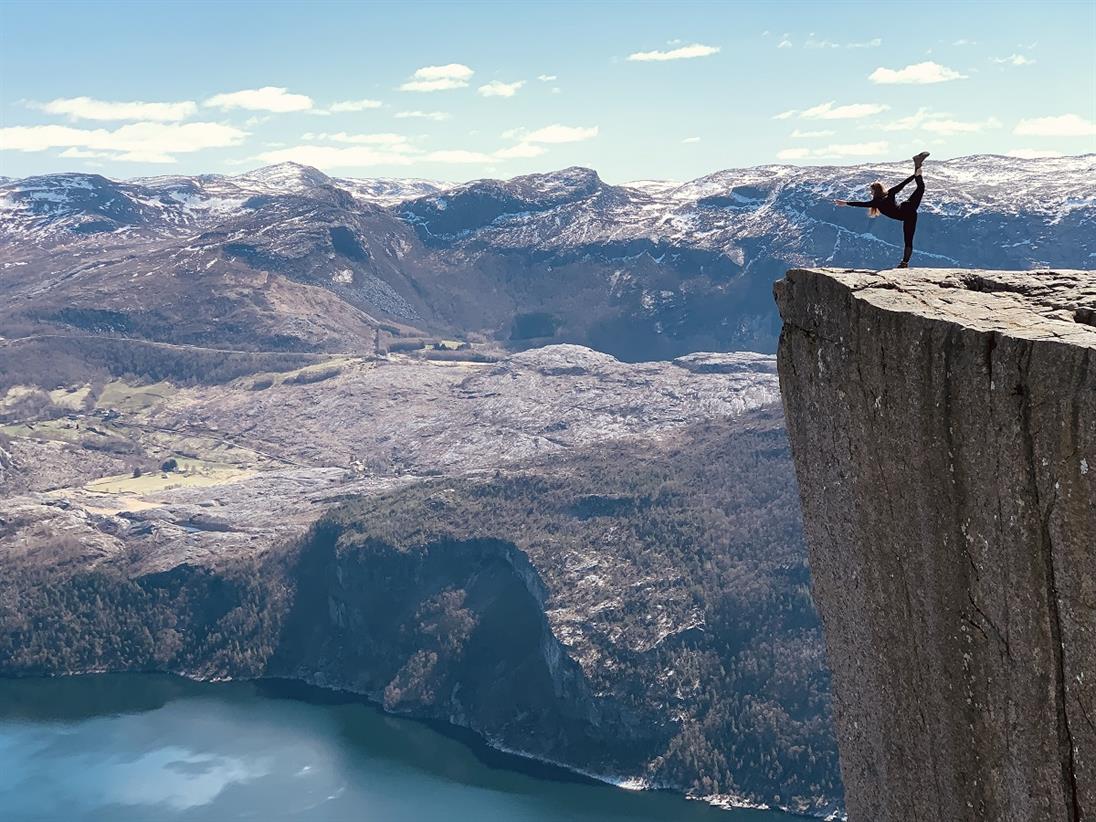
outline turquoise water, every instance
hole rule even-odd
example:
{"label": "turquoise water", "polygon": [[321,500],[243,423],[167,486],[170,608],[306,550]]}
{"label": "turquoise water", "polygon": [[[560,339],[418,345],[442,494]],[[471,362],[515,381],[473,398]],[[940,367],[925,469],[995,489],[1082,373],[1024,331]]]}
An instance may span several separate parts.
{"label": "turquoise water", "polygon": [[771,812],[719,810],[669,794],[625,791],[569,775],[563,771],[494,752],[474,740],[460,739],[422,723],[388,716],[360,700],[291,683],[197,683],[169,676],[127,674],[48,679],[0,680],[0,816],[5,820],[100,820],[104,822],[155,822],[159,820],[352,820],[356,822],[512,820],[516,822],[594,822],[670,820],[684,822],[791,822],[793,817]]}

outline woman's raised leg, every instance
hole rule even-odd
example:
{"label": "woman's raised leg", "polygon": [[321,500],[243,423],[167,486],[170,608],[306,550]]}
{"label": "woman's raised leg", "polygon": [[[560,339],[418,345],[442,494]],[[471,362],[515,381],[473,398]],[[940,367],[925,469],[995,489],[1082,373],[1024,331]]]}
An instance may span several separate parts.
{"label": "woman's raised leg", "polygon": [[916,187],[915,190],[907,200],[902,205],[903,210],[916,211],[920,204],[925,190],[925,185],[921,174],[918,172],[914,179]]}

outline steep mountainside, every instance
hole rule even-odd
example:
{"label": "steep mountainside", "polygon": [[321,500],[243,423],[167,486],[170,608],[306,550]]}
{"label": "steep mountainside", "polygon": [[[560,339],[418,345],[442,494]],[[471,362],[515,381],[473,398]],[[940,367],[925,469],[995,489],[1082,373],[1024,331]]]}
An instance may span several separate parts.
{"label": "steep mountainside", "polygon": [[[120,182],[89,174],[62,174],[8,181],[0,185],[0,248],[4,253],[0,331],[5,337],[76,330],[179,342],[203,340],[228,347],[362,352],[387,345],[376,336],[479,335],[519,348],[558,340],[586,344],[628,360],[666,358],[697,350],[774,350],[778,323],[768,296],[769,284],[789,266],[818,263],[886,267],[899,256],[899,228],[885,220],[870,221],[861,210],[835,208],[829,200],[861,193],[872,179],[898,180],[907,173],[903,164],[816,168],[773,166],[724,171],[687,183],[605,184],[594,171],[583,168],[452,186],[424,181],[335,179],[309,167],[284,164],[237,176],[160,177]],[[1096,154],[1070,158],[1029,160],[982,156],[930,163],[915,263],[1023,268],[1051,265],[1086,266],[1096,253],[1096,200],[1086,182],[1096,171]],[[225,340],[215,340],[214,329],[223,325]]]}
{"label": "steep mountainside", "polygon": [[874,273],[820,269],[791,271],[775,288],[784,322],[779,359],[781,383],[803,504],[816,600],[822,616],[834,679],[835,713],[850,820],[914,819],[1079,822],[1096,814],[1096,401],[1096,271],[1013,272],[936,270]]}
{"label": "steep mountainside", "polygon": [[[524,353],[501,367],[482,366],[456,383],[447,409],[437,402],[459,367],[405,364],[308,381],[269,387],[315,426],[328,419],[330,442],[296,442],[293,414],[273,424],[261,413],[248,417],[209,396],[173,396],[170,385],[151,386],[175,410],[125,411],[156,399],[131,393],[119,414],[94,416],[38,423],[4,441],[13,482],[42,477],[48,489],[25,489],[0,503],[0,673],[17,675],[97,670],[168,670],[196,676],[287,676],[367,694],[393,711],[445,720],[475,729],[497,744],[634,784],[664,786],[737,803],[762,803],[822,813],[841,806],[819,627],[811,602],[788,447],[776,407],[761,404],[775,397],[771,358],[692,359],[684,366],[621,366],[603,355],[579,351]],[[120,448],[124,436],[159,460],[168,441],[191,452],[178,469],[84,480],[84,486],[54,489],[48,466],[64,475],[112,473],[111,463],[141,458]],[[357,429],[326,412],[358,397]],[[371,462],[339,468],[329,462],[359,453]],[[405,383],[395,371],[438,370]],[[58,440],[83,430],[86,444]],[[193,452],[213,448],[203,469]],[[186,408],[190,424],[170,421]]]}
{"label": "steep mountainside", "polygon": [[[496,744],[633,784],[665,786],[725,802],[759,802],[825,813],[840,806],[840,787],[817,620],[808,594],[805,559],[772,356],[746,353],[691,354],[671,362],[627,364],[592,349],[564,345],[521,351],[494,363],[425,358],[423,354],[354,357],[295,353],[245,354],[98,337],[82,373],[65,359],[0,347],[0,502],[0,676],[103,670],[168,670],[199,677],[287,676],[364,693],[392,710],[473,727]],[[88,338],[63,341],[88,350]]]}

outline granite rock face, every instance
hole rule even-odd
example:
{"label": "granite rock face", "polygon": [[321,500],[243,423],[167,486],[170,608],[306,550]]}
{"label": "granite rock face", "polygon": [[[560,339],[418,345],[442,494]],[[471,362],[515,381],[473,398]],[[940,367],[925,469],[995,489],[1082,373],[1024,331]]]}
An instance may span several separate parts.
{"label": "granite rock face", "polygon": [[1005,272],[939,269],[871,272],[823,269],[790,271],[774,288],[784,323],[777,362],[804,510],[817,605],[822,616],[834,682],[835,711],[850,820],[1080,820],[1096,818],[1096,271]]}

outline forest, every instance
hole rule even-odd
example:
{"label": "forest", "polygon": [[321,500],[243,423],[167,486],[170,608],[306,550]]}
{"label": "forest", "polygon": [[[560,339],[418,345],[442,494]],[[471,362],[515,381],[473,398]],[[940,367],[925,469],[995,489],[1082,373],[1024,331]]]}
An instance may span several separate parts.
{"label": "forest", "polygon": [[[0,568],[0,674],[27,675],[103,670],[166,670],[202,677],[293,676],[355,689],[403,713],[460,721],[515,748],[535,747],[580,767],[627,774],[699,795],[730,794],[810,811],[841,798],[822,635],[812,602],[793,471],[779,409],[769,408],[740,418],[693,426],[657,448],[640,443],[599,445],[480,478],[433,480],[332,508],[305,536],[251,561],[226,558],[207,567],[183,563],[168,571],[141,574],[125,557],[90,568],[9,558]],[[563,668],[545,667],[544,640],[564,653]],[[535,742],[552,726],[559,737]],[[502,672],[500,685],[483,672]]]}

